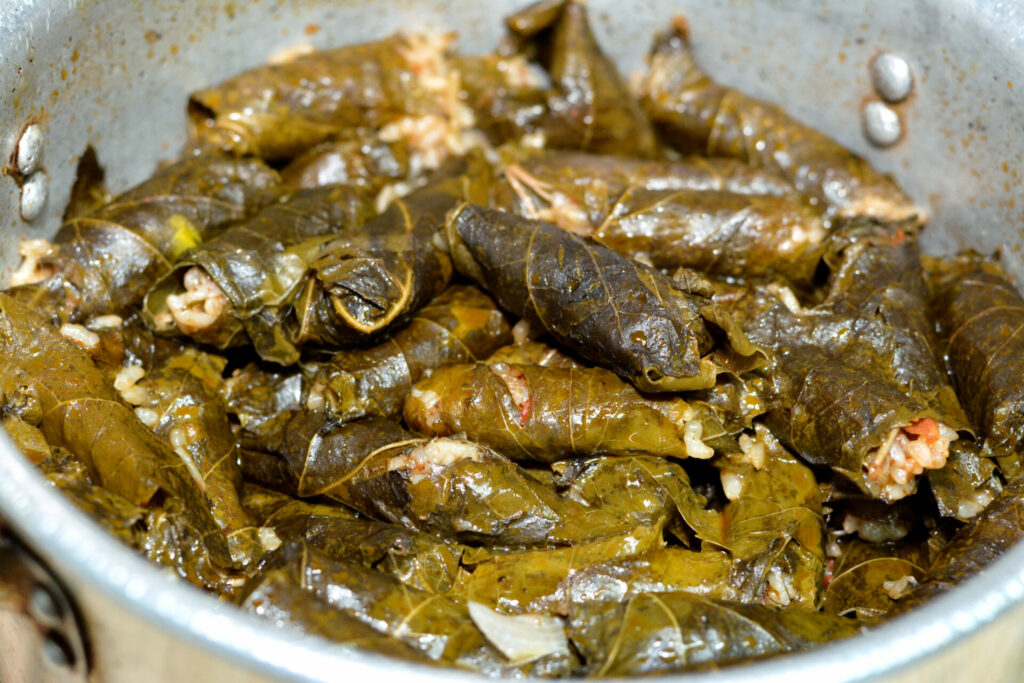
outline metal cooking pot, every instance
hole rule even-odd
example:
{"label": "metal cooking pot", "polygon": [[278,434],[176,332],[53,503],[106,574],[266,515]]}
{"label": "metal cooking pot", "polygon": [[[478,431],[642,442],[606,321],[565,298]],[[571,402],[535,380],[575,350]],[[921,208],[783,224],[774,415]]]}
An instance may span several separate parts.
{"label": "metal cooking pot", "polygon": [[[638,67],[654,33],[679,11],[688,14],[699,61],[719,79],[780,103],[896,176],[913,197],[933,212],[923,242],[929,252],[948,252],[969,246],[988,253],[998,247],[1011,274],[1024,275],[1024,196],[1017,202],[1024,149],[1024,111],[1018,94],[1024,87],[1024,4],[964,1],[686,0],[590,0],[595,30],[626,73]],[[0,262],[14,267],[20,238],[53,235],[68,196],[77,158],[89,143],[95,147],[112,189],[121,190],[151,173],[159,160],[175,156],[184,139],[186,93],[259,63],[279,48],[307,40],[320,48],[382,36],[403,27],[456,29],[464,52],[488,50],[499,37],[502,16],[525,0],[318,0],[230,2],[113,2],[6,0],[0,7],[0,158],[11,160],[0,182]],[[370,654],[348,654],[327,642],[279,631],[167,575],[109,536],[51,489],[0,433],[0,520],[10,528],[0,543],[0,679],[126,681],[305,679],[447,681],[470,677],[459,672],[419,668]],[[975,579],[919,610],[862,636],[806,653],[684,678],[688,681],[890,680],[1021,680],[1024,669],[1024,547],[1018,547]],[[893,72],[871,73],[880,53],[893,53],[908,64],[913,82],[910,98],[884,107],[875,89],[891,95]],[[898,141],[887,149],[871,145],[866,133],[879,142]]]}

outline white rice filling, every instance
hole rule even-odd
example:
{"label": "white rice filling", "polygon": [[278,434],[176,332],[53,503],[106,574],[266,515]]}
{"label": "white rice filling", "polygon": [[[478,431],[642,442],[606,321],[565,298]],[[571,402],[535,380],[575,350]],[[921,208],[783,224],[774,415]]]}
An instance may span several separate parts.
{"label": "white rice filling", "polygon": [[866,476],[866,483],[872,494],[888,501],[894,501],[905,497],[916,491],[916,477],[928,469],[939,469],[945,465],[949,454],[949,444],[958,438],[956,432],[943,424],[937,421],[938,437],[932,441],[908,431],[909,425],[891,429],[884,443],[870,455]]}
{"label": "white rice filling", "polygon": [[145,375],[147,371],[140,365],[128,365],[121,368],[115,377],[113,385],[125,402],[135,406],[139,406],[150,402],[150,395],[146,388],[136,385]]}
{"label": "white rice filling", "polygon": [[906,575],[898,579],[886,581],[882,583],[882,588],[891,599],[898,600],[906,595],[918,585],[916,578],[911,575]]}
{"label": "white rice filling", "polygon": [[794,584],[792,576],[784,572],[778,567],[773,565],[770,569],[767,575],[767,587],[765,597],[766,601],[769,605],[782,606],[786,606],[799,597],[799,594]]}
{"label": "white rice filling", "polygon": [[525,421],[531,406],[531,394],[530,387],[524,374],[519,368],[500,362],[491,364],[489,368],[494,375],[501,379],[508,391],[520,414],[521,421]]}
{"label": "white rice filling", "polygon": [[166,302],[170,318],[165,318],[165,314],[158,316],[156,322],[158,329],[167,329],[175,323],[184,334],[191,334],[210,327],[220,318],[228,304],[227,298],[213,279],[200,267],[192,267],[185,274],[183,280],[185,292],[168,296]]}
{"label": "white rice filling", "polygon": [[388,471],[406,471],[412,484],[435,475],[446,467],[463,460],[479,461],[481,457],[480,447],[472,443],[456,439],[436,438],[401,455],[391,458],[388,462]]}
{"label": "white rice filling", "polygon": [[201,436],[195,426],[190,424],[173,426],[169,433],[168,438],[173,450],[185,466],[191,476],[201,490],[205,490],[205,478],[196,464],[192,455],[188,450],[188,446],[198,440]]}
{"label": "white rice filling", "polygon": [[96,331],[103,330],[109,330],[120,329],[123,325],[124,321],[121,317],[115,314],[102,315],[96,316],[87,321],[86,326],[88,329]]}
{"label": "white rice filling", "polygon": [[767,449],[764,442],[760,439],[743,432],[739,437],[738,444],[746,462],[751,465],[754,469],[759,470],[763,468],[765,464],[767,455]]}
{"label": "white rice filling", "polygon": [[521,319],[513,326],[511,331],[514,344],[519,345],[537,338],[540,336],[527,319]]}
{"label": "white rice filling", "polygon": [[686,422],[683,431],[683,438],[688,457],[699,459],[710,459],[714,454],[714,450],[705,444],[701,439],[703,430],[703,426],[699,419],[694,419]]}
{"label": "white rice filling", "polygon": [[733,501],[737,500],[742,496],[743,484],[743,480],[740,475],[732,471],[726,470],[721,470],[720,477],[723,491],[728,500]]}
{"label": "white rice filling", "polygon": [[413,386],[406,398],[406,414],[413,414],[418,415],[424,429],[432,432],[441,426],[441,395],[432,390]]}
{"label": "white rice filling", "polygon": [[89,330],[82,325],[69,323],[65,323],[60,327],[59,332],[61,336],[73,343],[91,355],[95,354],[99,350],[100,342],[100,338],[96,333]]}
{"label": "white rice filling", "polygon": [[268,551],[272,551],[278,548],[282,543],[280,538],[272,527],[259,527],[257,532],[261,545]]}
{"label": "white rice filling", "polygon": [[461,74],[445,56],[456,38],[453,33],[411,33],[404,37],[404,43],[398,51],[415,75],[419,85],[437,97],[440,108],[439,113],[405,116],[384,125],[379,132],[380,139],[386,142],[405,141],[410,149],[410,175],[415,176],[426,170],[436,170],[448,156],[465,154],[470,148],[486,144],[481,135],[473,129],[475,118],[472,110],[462,102],[459,96],[461,89]]}

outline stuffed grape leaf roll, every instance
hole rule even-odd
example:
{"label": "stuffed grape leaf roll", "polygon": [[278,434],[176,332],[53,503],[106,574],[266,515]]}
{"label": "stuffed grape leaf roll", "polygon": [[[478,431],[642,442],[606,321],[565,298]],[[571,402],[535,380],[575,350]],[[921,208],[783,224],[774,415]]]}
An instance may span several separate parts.
{"label": "stuffed grape leaf roll", "polygon": [[491,299],[474,287],[456,284],[418,311],[406,325],[380,344],[367,348],[340,351],[318,366],[311,390],[310,402],[322,401],[328,414],[342,421],[373,415],[388,417],[400,414],[406,393],[426,374],[448,365],[470,362],[485,358],[492,352],[511,341],[509,323]]}
{"label": "stuffed grape leaf roll", "polygon": [[377,129],[385,141],[405,140],[413,144],[425,167],[435,168],[453,148],[461,152],[460,133],[473,119],[458,101],[458,75],[451,67],[448,53],[454,34],[399,33],[384,39],[303,55],[289,61],[257,67],[193,94],[188,108],[195,138],[200,146],[211,146],[241,154],[254,154],[270,160],[290,159],[312,146],[334,136],[349,137],[359,128]]}
{"label": "stuffed grape leaf roll", "polygon": [[734,322],[711,301],[712,286],[694,273],[674,280],[588,239],[566,232],[551,224],[464,204],[449,215],[445,229],[450,252],[458,270],[488,290],[502,307],[547,331],[573,353],[609,368],[635,384],[641,390],[659,392],[713,387],[717,371],[709,355],[716,343],[714,328],[731,348],[745,357],[759,353]]}
{"label": "stuffed grape leaf roll", "polygon": [[473,152],[464,157],[450,160],[428,179],[428,183],[405,197],[394,200],[384,211],[357,230],[339,234],[327,239],[315,238],[307,245],[299,245],[298,252],[307,253],[312,270],[294,301],[297,343],[343,347],[364,343],[403,323],[415,312],[447,287],[452,275],[452,264],[448,254],[436,245],[434,235],[444,224],[446,213],[463,201],[488,202],[491,183],[491,167],[481,153]]}
{"label": "stuffed grape leaf roll", "polygon": [[592,676],[639,675],[708,668],[732,662],[807,649],[821,643],[858,634],[860,625],[854,620],[816,612],[713,600],[689,592],[640,594],[624,602],[595,602],[574,606],[569,615],[569,636],[585,660]]}
{"label": "stuffed grape leaf roll", "polygon": [[998,266],[975,255],[966,255],[946,265],[944,274],[940,275],[939,291],[935,303],[942,335],[943,351],[949,362],[961,399],[989,449],[996,454],[1014,453],[1008,464],[1014,472],[1019,466],[1021,445],[1024,441],[1024,387],[1018,379],[1024,375],[1024,300]]}
{"label": "stuffed grape leaf roll", "polygon": [[280,180],[277,173],[256,159],[234,159],[214,153],[186,158],[158,170],[153,176],[115,198],[112,202],[70,219],[59,229],[53,245],[38,243],[12,279],[11,295],[45,312],[55,320],[82,320],[101,313],[120,313],[140,303],[151,286],[171,269],[175,261],[185,252],[200,243],[218,227],[241,218],[275,198],[273,190]]}
{"label": "stuffed grape leaf roll", "polygon": [[0,293],[0,387],[6,402],[21,394],[37,408],[38,424],[48,443],[65,448],[82,460],[104,488],[140,507],[152,502],[159,492],[166,494],[165,507],[174,504],[176,522],[196,537],[222,566],[230,567],[233,563],[227,544],[206,503],[205,496],[196,484],[182,459],[140,421],[84,351],[64,338],[41,317],[8,295]]}
{"label": "stuffed grape leaf roll", "polygon": [[488,362],[471,365],[457,365],[438,370],[411,388],[405,403],[404,419],[415,431],[436,436],[466,435],[470,439],[495,449],[513,459],[550,462],[575,456],[599,454],[616,455],[650,454],[660,456],[710,458],[714,449],[705,443],[723,435],[724,430],[710,407],[678,397],[648,398],[615,374],[600,368],[547,368],[529,365]]}
{"label": "stuffed grape leaf roll", "polygon": [[808,461],[829,466],[848,477],[870,495],[892,502],[916,490],[916,477],[926,470],[944,466],[951,442],[970,427],[935,352],[915,236],[910,224],[881,224],[870,221],[854,221],[830,235],[826,258],[833,268],[827,298],[819,306],[803,309],[789,290],[775,286],[759,289],[747,297],[745,329],[754,341],[774,351],[777,364],[770,380],[777,403],[771,414],[778,435]]}
{"label": "stuffed grape leaf roll", "polygon": [[863,215],[885,220],[898,220],[917,215],[921,212],[890,178],[874,170],[867,162],[822,133],[794,119],[781,108],[716,82],[700,70],[690,52],[688,29],[684,19],[678,18],[667,31],[657,37],[649,57],[649,72],[644,83],[642,101],[657,128],[681,152],[740,158],[750,164],[780,170],[802,191],[815,196],[838,216],[849,217]]}
{"label": "stuffed grape leaf roll", "polygon": [[229,227],[213,239],[185,253],[169,274],[150,291],[146,298],[145,310],[151,324],[159,331],[185,333],[199,341],[222,349],[248,342],[252,344],[262,358],[282,364],[292,364],[299,358],[293,335],[285,328],[292,302],[307,279],[310,267],[308,251],[300,247],[306,240],[357,230],[372,213],[371,196],[364,190],[346,185],[335,185],[300,191],[264,208],[253,217]]}

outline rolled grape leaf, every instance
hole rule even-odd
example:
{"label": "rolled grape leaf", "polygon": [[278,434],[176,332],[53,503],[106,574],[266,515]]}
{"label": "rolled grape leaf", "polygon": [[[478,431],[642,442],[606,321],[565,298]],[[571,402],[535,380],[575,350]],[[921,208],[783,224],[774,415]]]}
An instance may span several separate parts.
{"label": "rolled grape leaf", "polygon": [[649,56],[649,71],[642,85],[642,103],[660,133],[680,152],[739,158],[749,164],[781,171],[802,191],[815,196],[836,215],[846,217],[864,215],[886,220],[898,220],[922,213],[890,178],[874,170],[868,163],[827,136],[796,120],[779,107],[715,82],[698,67],[691,55],[686,21],[679,17],[669,29],[656,38]]}
{"label": "rolled grape leaf", "polygon": [[[29,422],[12,410],[10,405],[3,405],[3,412],[8,413],[2,417],[2,427],[4,431],[18,449],[32,464],[37,465],[51,458],[53,454],[52,450],[44,435],[38,427],[38,420],[33,418],[33,423]],[[85,470],[84,464],[78,463],[76,470]],[[70,454],[66,454],[67,458],[74,458]]]}
{"label": "rolled grape leaf", "polygon": [[294,189],[305,189],[335,184],[342,184],[363,189],[375,195],[389,185],[409,180],[413,173],[411,168],[408,148],[404,144],[384,142],[370,135],[360,135],[355,138],[327,141],[307,150],[282,169],[281,173],[282,185]]}
{"label": "rolled grape leaf", "polygon": [[694,190],[669,191],[630,189],[618,198],[602,221],[591,234],[593,238],[617,251],[662,269],[693,268],[709,274],[738,278],[783,278],[803,288],[810,287],[822,253],[822,242],[826,234],[822,215],[798,195],[752,195]]}
{"label": "rolled grape leaf", "polygon": [[259,530],[240,504],[238,498],[242,475],[236,438],[232,431],[225,406],[218,394],[223,381],[221,375],[227,360],[200,352],[191,352],[177,356],[136,383],[130,395],[137,416],[171,447],[185,465],[196,487],[203,493],[211,513],[224,535],[233,560],[242,567],[260,558],[265,551]]}
{"label": "rolled grape leaf", "polygon": [[692,488],[686,470],[679,464],[669,459],[643,455],[629,456],[602,456],[585,459],[572,459],[553,464],[558,476],[558,483],[567,487],[566,496],[593,508],[598,508],[634,526],[652,525],[662,521],[671,530],[674,526],[673,522],[678,518],[702,540],[724,548],[720,515],[706,507],[707,500]]}
{"label": "rolled grape leaf", "polygon": [[888,544],[878,545],[855,540],[846,542],[832,572],[832,576],[824,592],[823,611],[841,616],[854,616],[860,619],[878,618],[887,614],[898,600],[913,589],[924,576],[928,557],[915,551],[913,546],[906,549]]}
{"label": "rolled grape leaf", "polygon": [[780,275],[803,287],[809,287],[820,258],[826,225],[820,212],[777,175],[728,159],[689,159],[672,163],[562,152],[524,154],[516,151],[504,167],[505,182],[496,192],[496,206],[530,218],[544,220],[575,233],[589,236],[624,254],[666,269],[689,267],[713,274],[744,278]]}
{"label": "rolled grape leaf", "polygon": [[775,352],[777,367],[770,379],[778,402],[771,414],[778,435],[808,461],[833,467],[871,495],[891,503],[915,491],[919,473],[945,465],[949,443],[957,438],[957,432],[970,427],[935,353],[915,237],[907,224],[880,224],[869,221],[855,221],[836,230],[829,238],[827,260],[833,268],[827,300],[814,308],[802,309],[790,292],[774,287],[758,290],[732,312],[745,319],[745,329],[754,341]]}
{"label": "rolled grape leaf", "polygon": [[[53,453],[38,463],[39,469],[50,484],[54,486],[77,507],[109,533],[128,545],[134,545],[133,530],[146,514],[145,510],[96,484],[85,463],[64,449],[54,449]],[[25,437],[27,430],[12,430],[9,421],[5,418],[4,427],[14,443],[24,453],[27,445]],[[28,425],[40,439],[43,435],[34,427]]]}
{"label": "rolled grape leaf", "polygon": [[351,614],[335,608],[306,589],[291,565],[268,567],[248,581],[238,594],[237,601],[241,608],[271,622],[278,627],[302,634],[315,635],[340,644],[424,664],[431,661],[418,650],[374,628]]}
{"label": "rolled grape leaf", "polygon": [[206,503],[205,496],[189,474],[189,467],[174,451],[145,427],[79,347],[65,339],[42,318],[7,295],[0,293],[0,389],[6,397],[16,396],[20,386],[39,407],[39,427],[51,445],[64,447],[82,460],[104,488],[138,506],[145,506],[161,491],[166,494],[164,508],[174,507],[175,523],[202,541],[216,561],[225,566],[233,564],[227,544]]}
{"label": "rolled grape leaf", "polygon": [[[247,575],[255,569],[255,563],[251,562],[239,571],[234,570],[214,554],[208,535],[201,535],[190,519],[196,515],[178,498],[168,498],[159,506],[147,508],[144,517],[132,526],[132,545],[146,558],[168,568],[181,578],[212,593],[230,598],[242,584]],[[236,564],[241,564],[249,559],[245,558]]]}
{"label": "rolled grape leaf", "polygon": [[569,636],[586,661],[588,673],[595,676],[627,676],[699,669],[806,649],[822,643],[855,635],[861,630],[855,620],[807,610],[779,608],[713,600],[688,592],[640,594],[624,602],[594,602],[573,606],[569,616]]}
{"label": "rolled grape leaf", "polygon": [[[266,569],[278,568],[289,573],[291,581],[338,610],[416,649],[429,659],[487,673],[512,673],[516,663],[509,663],[503,655],[487,641],[470,617],[466,606],[445,597],[411,588],[386,575],[350,562],[333,559],[300,542],[283,548],[265,562]],[[564,675],[574,663],[568,651],[556,655]]]}
{"label": "rolled grape leaf", "polygon": [[[538,549],[506,553],[467,553],[463,558],[463,563],[472,566],[472,572],[461,575],[451,594],[461,600],[475,601],[507,614],[524,614],[531,613],[564,614],[572,598],[572,580],[575,575],[593,565],[609,565],[640,556],[649,551],[664,547],[661,525],[637,527],[628,532],[583,542],[567,548]],[[702,575],[698,569],[690,577]]]}
{"label": "rolled grape leaf", "polygon": [[487,289],[502,307],[546,331],[576,354],[614,371],[645,391],[673,391],[713,387],[717,370],[708,355],[716,343],[708,320],[727,337],[727,345],[744,357],[759,353],[738,327],[710,301],[711,285],[695,277],[678,289],[676,282],[591,240],[568,233],[550,224],[464,204],[450,215],[444,230],[457,269]]}
{"label": "rolled grape leaf", "polygon": [[560,3],[540,3],[540,12],[531,7],[509,18],[506,23],[512,31],[523,39],[525,49],[536,52],[550,75],[553,87],[548,98],[548,116],[544,130],[551,132],[549,145],[644,157],[655,157],[659,151],[658,142],[650,122],[611,60],[602,52],[591,30],[585,4],[578,0],[566,0]]}
{"label": "rolled grape leaf", "polygon": [[934,558],[921,585],[897,603],[894,612],[903,613],[951,589],[961,582],[979,574],[993,562],[1000,558],[1024,536],[1024,478],[1017,477],[1012,479],[986,509],[961,528],[949,542],[940,549]]}
{"label": "rolled grape leaf", "polygon": [[414,386],[405,401],[405,423],[418,432],[435,436],[462,434],[515,460],[550,462],[569,457],[594,454],[625,455],[651,454],[661,456],[709,458],[715,451],[703,441],[723,435],[724,430],[708,407],[676,397],[647,398],[612,372],[599,368],[558,368],[490,362],[471,365],[458,365],[438,370]]}
{"label": "rolled grape leaf", "polygon": [[751,166],[735,159],[693,156],[671,161],[638,159],[634,157],[608,154],[595,154],[569,150],[541,150],[517,147],[501,148],[504,181],[496,189],[495,206],[532,218],[546,220],[574,232],[580,232],[582,219],[588,221],[593,228],[599,226],[617,199],[627,190],[658,192],[680,191],[711,192],[756,196],[763,195],[782,197],[796,194],[793,185],[776,171]]}
{"label": "rolled grape leaf", "polygon": [[120,313],[140,303],[151,286],[171,269],[175,259],[204,240],[217,227],[242,217],[274,198],[271,191],[279,181],[278,174],[257,160],[229,158],[216,153],[189,157],[158,170],[152,177],[89,213],[73,217],[60,228],[52,246],[33,243],[36,247],[12,278],[11,294],[55,319],[78,321],[100,313]]}
{"label": "rolled grape leaf", "polygon": [[942,335],[943,351],[948,360],[964,407],[977,427],[988,449],[999,454],[1012,454],[1003,465],[1014,472],[1019,468],[1021,445],[1024,441],[1024,389],[1018,379],[1024,372],[1024,300],[997,265],[970,253],[947,264],[939,280],[939,290],[934,305]]}
{"label": "rolled grape leaf", "polygon": [[764,426],[758,424],[755,436],[742,435],[739,442],[743,452],[715,460],[727,502],[721,514],[722,526],[721,538],[713,542],[729,551],[735,562],[733,577],[737,590],[743,589],[745,600],[771,605],[817,608],[825,569],[824,535],[825,527],[818,484],[811,470],[786,450]]}
{"label": "rolled grape leaf", "polygon": [[313,275],[305,283],[294,303],[297,322],[296,341],[340,347],[362,344],[405,321],[422,306],[445,290],[452,274],[452,264],[447,254],[435,245],[434,235],[444,223],[446,213],[465,200],[487,202],[491,182],[490,166],[481,154],[473,153],[464,158],[452,159],[433,175],[426,185],[391,203],[386,210],[357,231],[325,240],[316,239],[309,246]]}
{"label": "rolled grape leaf", "polygon": [[965,522],[975,517],[993,500],[1002,488],[1002,483],[996,471],[997,466],[994,459],[985,455],[981,446],[977,442],[966,440],[958,440],[950,445],[950,453],[946,465],[940,469],[928,470],[927,475],[931,490],[941,515],[948,517],[954,517]]}
{"label": "rolled grape leaf", "polygon": [[428,126],[449,133],[424,137],[421,152],[426,163],[449,151],[443,145],[460,132],[466,118],[457,106],[458,76],[451,68],[447,55],[454,34],[428,34],[414,33],[302,55],[285,62],[265,65],[240,73],[218,85],[193,94],[188,108],[195,138],[200,146],[213,146],[240,154],[254,154],[273,160],[289,159],[329,137],[350,136],[358,128],[378,129],[383,139],[419,141],[414,132]]}
{"label": "rolled grape leaf", "polygon": [[364,420],[326,431],[310,443],[299,485],[300,496],[325,495],[372,517],[461,542],[505,546],[567,545],[580,539],[622,532],[626,526],[613,517],[562,497],[510,461],[487,448],[467,441],[451,439],[408,439],[374,449],[366,447],[386,440],[375,420]]}
{"label": "rolled grape leaf", "polygon": [[283,325],[291,311],[291,303],[308,279],[310,255],[317,252],[305,246],[305,241],[339,233],[352,233],[372,214],[371,196],[365,191],[345,184],[300,191],[280,202],[264,207],[257,215],[230,227],[213,239],[187,252],[171,272],[147,293],[144,310],[150,323],[159,331],[188,334],[197,341],[223,349],[250,342],[263,359],[286,365],[296,362],[299,354],[294,338]]}
{"label": "rolled grape leaf", "polygon": [[266,367],[253,362],[233,371],[220,388],[228,412],[238,421],[241,445],[249,448],[273,450],[278,447],[288,420],[304,407],[306,379],[301,367],[295,366],[284,369],[274,366]]}
{"label": "rolled grape leaf", "polygon": [[448,365],[471,362],[485,357],[512,339],[508,322],[489,297],[472,286],[456,285],[419,310],[407,324],[383,343],[369,348],[340,351],[318,367],[309,400],[322,400],[328,413],[342,422],[367,416],[391,417],[400,414],[406,394],[425,374]]}
{"label": "rolled grape leaf", "polygon": [[310,497],[329,493],[333,484],[359,468],[361,462],[378,450],[394,443],[406,441],[412,437],[401,425],[391,420],[373,417],[340,424],[320,412],[301,410],[294,413],[283,426],[282,431],[275,444],[267,443],[266,447],[286,463],[288,479],[284,487],[287,492],[303,497]]}
{"label": "rolled grape leaf", "polygon": [[[748,596],[734,579],[733,562],[728,554],[718,551],[694,551],[676,547],[653,547],[638,554],[624,553],[620,556],[614,555],[613,549],[591,543],[581,547],[587,552],[569,562],[563,549],[540,550],[500,555],[479,563],[472,574],[464,574],[453,593],[511,614],[568,614],[572,606],[595,601],[624,601],[639,594],[683,591],[716,599],[741,600]],[[602,548],[611,552],[603,556],[597,551]]]}
{"label": "rolled grape leaf", "polygon": [[462,547],[401,526],[357,517],[354,512],[342,507],[308,503],[282,494],[249,486],[242,503],[257,514],[262,526],[270,527],[284,543],[304,539],[308,545],[333,558],[357,563],[395,577],[405,584],[417,589],[442,594],[450,589],[457,576]]}
{"label": "rolled grape leaf", "polygon": [[54,448],[52,455],[39,464],[39,468],[49,483],[54,486],[78,508],[109,533],[153,561],[169,569],[182,578],[202,588],[218,594],[231,595],[245,577],[213,559],[204,539],[189,521],[189,513],[174,499],[167,499],[160,505],[137,506],[97,484],[85,464],[64,448]]}

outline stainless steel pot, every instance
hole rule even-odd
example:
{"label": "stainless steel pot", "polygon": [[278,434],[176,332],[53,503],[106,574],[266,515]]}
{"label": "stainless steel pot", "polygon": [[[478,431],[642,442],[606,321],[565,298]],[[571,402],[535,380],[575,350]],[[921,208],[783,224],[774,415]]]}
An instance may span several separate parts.
{"label": "stainless steel pot", "polygon": [[[627,72],[638,67],[654,31],[679,11],[690,17],[699,60],[721,80],[777,101],[894,174],[933,213],[925,238],[926,249],[942,253],[969,246],[988,252],[998,247],[1010,272],[1024,275],[1024,198],[1020,191],[1024,131],[1024,5],[1006,2],[765,0],[643,0],[630,3],[590,0],[601,41]],[[501,16],[523,0],[320,0],[225,2],[150,0],[115,2],[8,0],[0,6],[0,157],[11,160],[0,182],[0,261],[13,267],[21,237],[53,235],[68,196],[77,157],[92,143],[114,189],[121,189],[151,172],[158,161],[175,155],[183,141],[185,94],[259,62],[278,49],[301,41],[326,46],[378,37],[403,27],[458,29],[464,51],[485,51],[498,40]],[[31,551],[0,541],[0,679],[218,681],[282,679],[449,681],[468,676],[456,672],[421,669],[375,656],[345,654],[329,643],[280,632],[167,575],[115,541],[47,486],[0,433],[0,517]],[[1018,547],[976,579],[920,610],[860,637],[806,653],[685,679],[753,681],[833,680],[1022,680],[1024,672],[1024,547]],[[909,99],[882,109],[871,73],[875,58],[885,52],[904,58],[914,81]],[[870,145],[866,132],[881,141],[893,133],[899,124],[899,142],[885,149]],[[2,589],[20,584],[19,601]]]}

